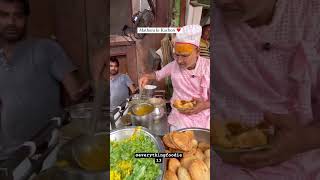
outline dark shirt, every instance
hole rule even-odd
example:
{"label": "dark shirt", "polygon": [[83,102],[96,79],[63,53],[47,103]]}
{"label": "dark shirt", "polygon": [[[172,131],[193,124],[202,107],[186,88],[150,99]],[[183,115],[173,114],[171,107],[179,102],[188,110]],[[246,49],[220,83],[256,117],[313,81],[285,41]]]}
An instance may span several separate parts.
{"label": "dark shirt", "polygon": [[56,43],[50,40],[37,39],[24,40],[18,43],[15,48],[11,59],[6,64],[4,54],[2,48],[0,52],[0,99],[2,104],[1,113],[1,143],[3,144],[8,141],[21,142],[25,141],[35,134],[48,123],[51,118],[61,116],[62,112],[62,108],[60,100],[60,83],[66,74],[75,70],[75,68],[61,47]]}

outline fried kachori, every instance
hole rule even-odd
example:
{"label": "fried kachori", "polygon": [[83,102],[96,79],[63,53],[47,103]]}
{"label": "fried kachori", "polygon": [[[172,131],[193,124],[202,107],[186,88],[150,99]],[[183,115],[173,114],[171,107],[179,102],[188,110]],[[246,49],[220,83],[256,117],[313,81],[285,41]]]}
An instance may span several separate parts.
{"label": "fried kachori", "polygon": [[196,101],[190,100],[174,100],[173,102],[173,106],[180,111],[183,111],[191,109],[196,105]]}
{"label": "fried kachori", "polygon": [[176,174],[177,173],[172,172],[171,170],[167,170],[165,173],[164,179],[167,180],[178,180],[178,178]]}
{"label": "fried kachori", "polygon": [[180,162],[181,162],[181,166],[187,169],[188,169],[191,164],[193,161],[199,159],[195,156],[191,156],[189,157],[183,157]]}
{"label": "fried kachori", "polygon": [[237,122],[229,122],[223,123],[220,121],[218,122],[214,122],[214,126],[213,128],[214,130],[212,142],[213,142],[214,146],[218,146],[224,148],[230,149],[245,148],[252,148],[262,146],[268,144],[268,137],[266,133],[263,132],[265,131],[259,127],[265,127],[260,124],[257,126],[250,126],[243,123]]}
{"label": "fried kachori", "polygon": [[206,158],[204,161],[208,168],[210,169],[210,158]]}
{"label": "fried kachori", "polygon": [[172,132],[169,136],[170,136],[173,143],[173,144],[183,151],[190,151],[192,148],[192,141],[191,136],[185,133],[181,132],[174,132],[176,131]]}
{"label": "fried kachori", "polygon": [[187,157],[194,156],[197,151],[197,148],[193,148],[189,151],[183,152],[183,157]]}
{"label": "fried kachori", "polygon": [[204,150],[210,149],[210,144],[203,142],[199,142],[198,147],[200,149],[202,150],[200,151],[206,151]]}
{"label": "fried kachori", "polygon": [[183,167],[179,167],[178,170],[178,174],[177,172],[178,176],[178,179],[181,180],[192,180],[190,175],[187,169]]}
{"label": "fried kachori", "polygon": [[210,178],[210,173],[209,169],[206,164],[202,161],[197,159],[192,162],[188,169],[192,180],[209,180]]}
{"label": "fried kachori", "polygon": [[205,159],[205,156],[202,150],[198,148],[195,153],[195,155],[198,159],[203,160]]}
{"label": "fried kachori", "polygon": [[176,147],[175,145],[172,141],[170,135],[171,134],[165,134],[162,139],[165,145],[170,148],[174,149],[178,149],[177,145]]}
{"label": "fried kachori", "polygon": [[261,130],[257,129],[252,129],[250,130],[245,132],[240,134],[240,135],[234,137],[233,141],[232,139],[235,148],[250,148],[265,145],[269,142],[267,142],[267,137]]}
{"label": "fried kachori", "polygon": [[165,179],[174,179],[178,178],[178,180],[195,180],[199,179],[204,180],[210,179],[210,144],[201,141],[200,137],[198,142],[195,135],[191,129],[186,131],[174,131],[167,134],[163,137],[163,141],[167,148],[166,152],[170,152],[173,153],[178,152],[183,153],[183,157],[179,158],[169,158],[168,163],[167,169],[165,175]]}
{"label": "fried kachori", "polygon": [[177,170],[181,165],[180,161],[178,159],[174,158],[170,158],[168,164],[168,170],[170,170],[175,173],[177,172]]}

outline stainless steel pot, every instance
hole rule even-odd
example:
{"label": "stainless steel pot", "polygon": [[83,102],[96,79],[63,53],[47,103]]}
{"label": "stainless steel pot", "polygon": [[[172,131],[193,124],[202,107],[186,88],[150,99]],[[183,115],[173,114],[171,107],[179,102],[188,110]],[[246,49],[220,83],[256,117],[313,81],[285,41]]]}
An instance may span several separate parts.
{"label": "stainless steel pot", "polygon": [[[154,115],[153,110],[154,112],[154,107],[152,104],[148,103],[140,103],[132,106],[131,111],[132,121],[132,125],[137,126],[142,126],[148,128],[149,128],[152,126],[154,119]],[[150,108],[151,110],[145,114],[142,114],[138,113],[140,108]]]}
{"label": "stainless steel pot", "polygon": [[[89,103],[82,103],[71,106],[65,109],[66,111],[70,113],[70,117],[73,119],[87,119],[92,117],[92,112],[94,107],[92,102],[87,102]],[[110,112],[109,107],[105,106],[104,106],[101,108],[104,113],[104,114],[106,117],[110,114],[107,114]]]}
{"label": "stainless steel pot", "polygon": [[157,87],[158,86],[152,85],[145,85],[142,91],[142,97],[147,98],[152,98],[154,94],[155,90]]}
{"label": "stainless steel pot", "polygon": [[[70,115],[70,120],[75,123],[79,127],[80,127],[82,133],[88,134],[90,130],[91,124],[93,120],[93,116],[94,104],[91,102],[87,103],[82,103],[74,105],[65,109]],[[108,119],[112,118],[113,116],[110,112],[110,111],[109,107],[105,106],[104,106],[100,109],[103,111],[103,115],[102,119],[99,119],[95,128],[99,131],[104,131],[108,129]]]}

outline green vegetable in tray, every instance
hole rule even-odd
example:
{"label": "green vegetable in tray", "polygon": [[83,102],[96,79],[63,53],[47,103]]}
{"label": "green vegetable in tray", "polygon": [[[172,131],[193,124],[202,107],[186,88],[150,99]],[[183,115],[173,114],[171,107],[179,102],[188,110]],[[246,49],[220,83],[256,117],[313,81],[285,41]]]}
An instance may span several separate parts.
{"label": "green vegetable in tray", "polygon": [[110,152],[111,154],[110,158],[111,164],[111,169],[110,176],[111,180],[154,180],[161,174],[161,170],[159,164],[156,164],[154,158],[135,158],[135,153],[158,153],[155,143],[151,139],[151,138],[144,134],[140,133],[135,133],[133,137],[119,141],[111,141],[111,148]]}

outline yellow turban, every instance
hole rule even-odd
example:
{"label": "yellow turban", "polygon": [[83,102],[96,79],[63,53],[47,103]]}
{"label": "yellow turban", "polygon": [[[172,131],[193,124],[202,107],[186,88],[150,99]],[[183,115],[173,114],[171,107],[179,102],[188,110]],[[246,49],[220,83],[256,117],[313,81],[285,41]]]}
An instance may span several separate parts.
{"label": "yellow turban", "polygon": [[175,46],[175,53],[180,54],[191,54],[193,50],[196,47],[192,44],[186,43],[176,43]]}

